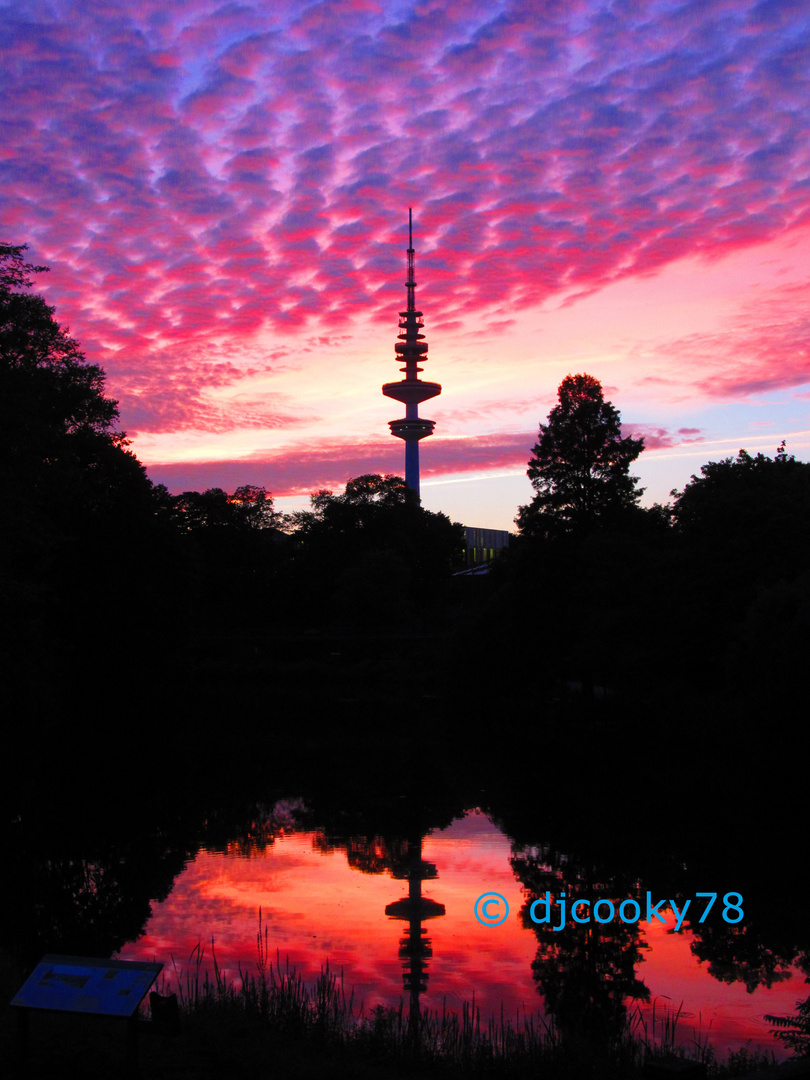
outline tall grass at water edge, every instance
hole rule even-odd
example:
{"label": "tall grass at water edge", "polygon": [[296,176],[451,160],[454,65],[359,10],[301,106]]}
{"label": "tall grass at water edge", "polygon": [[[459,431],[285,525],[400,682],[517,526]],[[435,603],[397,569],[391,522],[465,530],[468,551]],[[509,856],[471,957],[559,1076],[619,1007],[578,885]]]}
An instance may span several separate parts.
{"label": "tall grass at water edge", "polygon": [[[238,979],[229,978],[218,964],[213,939],[211,949],[212,978],[205,964],[205,947],[197,943],[183,972],[172,958],[176,991],[185,1021],[223,1028],[233,1024],[262,1031],[272,1038],[339,1050],[358,1058],[407,1062],[419,1058],[420,1070],[430,1068],[469,1075],[494,1074],[513,1077],[525,1075],[615,1077],[640,1073],[645,1065],[677,1058],[703,1064],[707,1076],[737,1076],[774,1062],[774,1056],[743,1050],[719,1064],[709,1043],[709,1031],[699,1030],[684,1042],[679,1032],[682,1008],[658,1010],[656,1002],[647,1018],[638,1007],[630,1012],[619,1034],[599,1043],[564,1035],[540,1014],[506,1017],[502,1007],[500,1016],[484,1022],[474,1000],[463,1004],[461,1013],[424,1008],[417,1019],[411,1018],[402,998],[398,1007],[375,1006],[367,1016],[362,1005],[356,1009],[353,992],[346,996],[342,971],[339,976],[326,964],[313,984],[308,986],[277,950],[274,963],[270,957],[267,928],[262,929],[260,912],[257,975],[238,969]],[[163,993],[173,990],[171,980],[164,980]]]}

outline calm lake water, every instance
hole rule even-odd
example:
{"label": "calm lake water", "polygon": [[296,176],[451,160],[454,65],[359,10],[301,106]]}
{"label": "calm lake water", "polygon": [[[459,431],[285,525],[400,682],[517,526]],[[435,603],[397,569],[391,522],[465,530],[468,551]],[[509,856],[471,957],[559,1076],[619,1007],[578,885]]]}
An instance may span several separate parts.
{"label": "calm lake water", "polygon": [[[216,851],[201,848],[187,863],[165,902],[154,903],[144,936],[121,951],[122,958],[163,960],[168,982],[175,987],[178,976],[193,968],[192,951],[199,942],[206,947],[202,964],[212,972],[212,937],[219,967],[235,977],[239,968],[256,973],[260,914],[272,958],[292,965],[305,981],[313,981],[328,960],[330,970],[342,975],[346,995],[353,993],[356,1008],[407,1001],[400,950],[406,938],[409,922],[386,913],[386,908],[408,895],[406,846],[393,853],[385,843],[296,830],[293,813],[285,829],[276,808],[272,833]],[[542,1013],[544,1004],[531,967],[538,958],[538,936],[520,914],[529,896],[509,861],[520,851],[481,811],[470,810],[447,828],[430,832],[422,841],[422,893],[445,909],[422,923],[431,953],[426,959],[427,988],[420,998],[423,1008],[460,1010],[463,1002],[475,999],[483,1019],[492,1014]],[[789,1015],[807,991],[802,974],[794,967],[786,980],[748,994],[744,984],[718,981],[691,951],[692,931],[674,932],[675,916],[666,909],[667,924],[648,925],[643,911],[637,943],[641,951],[634,975],[649,989],[649,1003],[627,1002],[629,1009],[640,1007],[648,1022],[654,1002],[657,1015],[682,1006],[678,1029],[683,1042],[707,1038],[720,1056],[746,1045],[786,1057],[763,1015]],[[473,909],[477,896],[490,891],[501,893],[511,910],[504,924],[490,929],[476,920]],[[643,885],[656,893],[655,881]],[[558,939],[572,932],[567,925]]]}

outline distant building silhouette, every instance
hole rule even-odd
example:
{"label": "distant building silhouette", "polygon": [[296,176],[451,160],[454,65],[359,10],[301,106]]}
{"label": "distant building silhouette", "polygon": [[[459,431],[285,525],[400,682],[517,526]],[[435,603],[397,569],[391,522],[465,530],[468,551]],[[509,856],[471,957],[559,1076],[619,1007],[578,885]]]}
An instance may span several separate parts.
{"label": "distant building silhouette", "polygon": [[510,533],[505,530],[486,529],[464,526],[467,563],[468,567],[474,570],[487,566],[508,548]]}
{"label": "distant building silhouette", "polygon": [[407,306],[405,311],[400,312],[400,331],[395,348],[399,361],[406,365],[400,369],[404,374],[404,378],[397,382],[383,384],[382,393],[405,404],[406,408],[406,417],[389,422],[391,433],[405,441],[406,455],[405,479],[407,484],[420,497],[419,464],[419,441],[433,433],[434,421],[420,418],[418,414],[418,403],[441,394],[441,384],[420,380],[419,373],[424,369],[417,365],[426,359],[428,347],[421,332],[424,322],[421,311],[415,310],[414,249],[412,239],[412,209],[409,207],[409,232],[407,296]]}

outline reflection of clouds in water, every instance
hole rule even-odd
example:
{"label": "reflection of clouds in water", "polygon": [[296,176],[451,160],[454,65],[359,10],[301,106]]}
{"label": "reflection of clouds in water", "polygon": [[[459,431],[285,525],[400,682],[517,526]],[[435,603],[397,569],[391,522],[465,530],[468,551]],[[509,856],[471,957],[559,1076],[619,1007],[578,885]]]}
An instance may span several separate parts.
{"label": "reflection of clouds in water", "polygon": [[[272,845],[249,859],[201,851],[178,877],[167,901],[154,905],[144,937],[123,951],[123,958],[163,959],[173,979],[172,953],[183,971],[198,940],[205,946],[203,965],[213,969],[209,939],[213,933],[218,965],[235,978],[240,962],[243,970],[255,971],[260,906],[272,963],[278,948],[283,969],[288,959],[305,980],[314,980],[328,959],[331,971],[343,971],[345,989],[370,1008],[378,1002],[397,1005],[404,994],[399,946],[405,923],[386,917],[384,908],[407,893],[407,882],[395,880],[389,872],[359,873],[349,865],[345,848],[338,846],[325,854],[316,848],[316,832],[280,834]],[[422,860],[436,864],[438,876],[422,882],[422,893],[446,906],[446,915],[424,923],[434,953],[428,960],[428,991],[422,995],[423,1008],[459,1008],[474,996],[483,1018],[499,1016],[502,1003],[506,1018],[536,1012],[542,1003],[530,970],[537,953],[537,937],[522,925],[519,914],[526,897],[509,863],[513,845],[484,814],[472,811],[446,828],[429,834],[422,843]],[[690,933],[668,934],[667,926],[644,923],[640,940],[650,945],[637,972],[649,989],[657,1011],[684,1003],[679,1029],[686,1036],[698,1016],[720,1055],[752,1039],[777,1052],[762,1018],[765,1013],[790,1014],[800,993],[800,978],[748,996],[742,983],[729,986],[712,978],[690,953]],[[496,929],[482,926],[473,915],[474,899],[486,888],[503,893],[510,906],[510,918]],[[652,1005],[641,1005],[643,1016],[651,1016]],[[291,820],[279,811],[278,820]]]}

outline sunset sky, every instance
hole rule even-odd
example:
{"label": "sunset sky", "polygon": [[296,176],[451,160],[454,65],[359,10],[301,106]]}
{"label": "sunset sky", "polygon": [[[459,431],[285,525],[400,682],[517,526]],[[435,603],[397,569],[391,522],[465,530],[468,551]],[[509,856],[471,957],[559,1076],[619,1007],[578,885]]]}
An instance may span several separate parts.
{"label": "sunset sky", "polygon": [[37,283],[92,362],[102,364],[136,454],[171,491],[262,483],[285,509],[306,504],[306,494],[366,472],[404,472],[404,445],[387,432],[402,407],[381,395],[381,384],[399,377],[393,349],[405,288],[408,207],[413,206],[417,296],[430,349],[423,377],[442,383],[442,396],[420,407],[437,429],[421,446],[423,505],[471,525],[509,529],[518,506],[532,497],[525,464],[564,375],[584,371],[599,379],[630,432],[645,435],[647,448],[634,470],[648,490],[644,501],[664,500],[705,463],[746,449],[773,454],[782,439],[798,458],[810,459],[810,7],[805,0],[466,0],[305,2],[254,0],[0,0],[0,242],[29,245],[28,259],[52,267]]}

